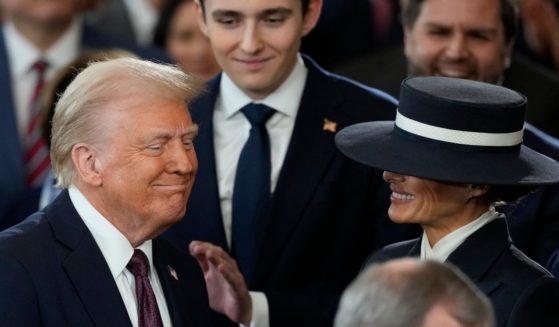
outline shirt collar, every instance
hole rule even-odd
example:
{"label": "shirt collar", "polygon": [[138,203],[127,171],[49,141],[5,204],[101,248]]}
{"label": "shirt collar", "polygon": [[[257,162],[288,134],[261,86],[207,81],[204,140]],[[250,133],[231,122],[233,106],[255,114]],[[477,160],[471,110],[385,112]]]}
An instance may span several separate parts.
{"label": "shirt collar", "polygon": [[[116,279],[123,271],[133,255],[134,249],[124,235],[101,214],[92,205],[78,188],[72,185],[69,189],[69,195],[72,202],[78,213],[91,233],[111,271],[112,276]],[[137,248],[143,251],[147,257],[150,264],[150,273],[153,269],[153,262],[152,241],[148,240],[141,244]]]}
{"label": "shirt collar", "polygon": [[49,64],[49,68],[53,68],[51,72],[63,67],[72,61],[78,54],[81,41],[81,35],[82,17],[75,17],[70,26],[64,34],[63,34],[44,54],[22,35],[11,21],[6,21],[4,25],[4,34],[6,42],[6,46],[12,72],[13,76],[21,76],[27,73],[35,62],[41,58],[45,59]]}
{"label": "shirt collar", "polygon": [[487,224],[497,218],[504,218],[504,215],[496,211],[494,207],[492,207],[475,220],[457,229],[446,235],[434,245],[433,249],[430,245],[427,239],[425,232],[423,233],[421,245],[421,259],[432,259],[443,262],[447,259],[449,255],[457,249],[468,237]]}
{"label": "shirt collar", "polygon": [[246,105],[252,102],[264,104],[287,116],[294,117],[296,116],[304,89],[308,71],[301,56],[299,54],[296,63],[292,71],[288,77],[277,89],[262,100],[255,101],[243,92],[231,79],[224,71],[220,83],[220,98],[223,105],[225,115],[228,119],[235,114]]}

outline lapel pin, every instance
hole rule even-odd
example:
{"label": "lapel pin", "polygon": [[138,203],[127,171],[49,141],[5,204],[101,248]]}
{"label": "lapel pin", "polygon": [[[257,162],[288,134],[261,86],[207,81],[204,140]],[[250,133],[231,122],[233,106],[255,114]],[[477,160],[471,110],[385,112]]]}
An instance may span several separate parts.
{"label": "lapel pin", "polygon": [[337,129],[337,123],[335,122],[325,118],[323,124],[323,131],[326,131],[330,132],[335,133]]}
{"label": "lapel pin", "polygon": [[178,281],[179,279],[177,274],[175,270],[175,269],[170,266],[168,266],[169,272],[172,277],[176,280]]}

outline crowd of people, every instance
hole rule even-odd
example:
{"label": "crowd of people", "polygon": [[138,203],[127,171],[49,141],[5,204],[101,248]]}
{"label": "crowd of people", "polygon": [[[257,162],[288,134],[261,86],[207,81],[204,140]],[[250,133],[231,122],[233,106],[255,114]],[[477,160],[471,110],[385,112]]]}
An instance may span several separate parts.
{"label": "crowd of people", "polygon": [[559,1],[543,0],[0,0],[0,136],[3,152],[0,168],[0,314],[2,326],[326,326],[349,327],[558,326],[559,322],[559,228],[559,24]]}

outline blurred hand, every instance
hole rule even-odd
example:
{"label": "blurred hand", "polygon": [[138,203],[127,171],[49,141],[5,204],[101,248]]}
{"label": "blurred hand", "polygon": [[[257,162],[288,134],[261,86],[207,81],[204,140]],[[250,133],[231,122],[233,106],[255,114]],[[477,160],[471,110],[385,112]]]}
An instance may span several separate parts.
{"label": "blurred hand", "polygon": [[235,261],[221,248],[210,243],[197,241],[192,241],[189,246],[190,254],[195,257],[202,269],[204,274],[210,305],[213,310],[224,314],[237,323],[241,323],[245,325],[250,325],[252,314],[252,301],[245,281]]}

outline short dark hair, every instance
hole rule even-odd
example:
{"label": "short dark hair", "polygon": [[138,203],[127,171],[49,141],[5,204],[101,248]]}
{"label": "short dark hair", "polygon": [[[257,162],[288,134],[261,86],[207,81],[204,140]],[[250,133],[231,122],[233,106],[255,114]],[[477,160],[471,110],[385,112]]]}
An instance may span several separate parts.
{"label": "short dark hair", "polygon": [[[302,8],[302,12],[303,16],[305,16],[308,10],[309,5],[310,1],[311,0],[301,0]],[[201,6],[204,13],[205,13],[205,3],[204,5],[205,0],[199,0]]]}
{"label": "short dark hair", "polygon": [[[519,17],[519,9],[518,0],[500,0],[501,8],[501,20],[504,26],[505,40],[509,43],[513,40],[517,32]],[[412,27],[415,23],[420,13],[423,4],[425,0],[404,0],[402,3],[402,19],[404,27]]]}

